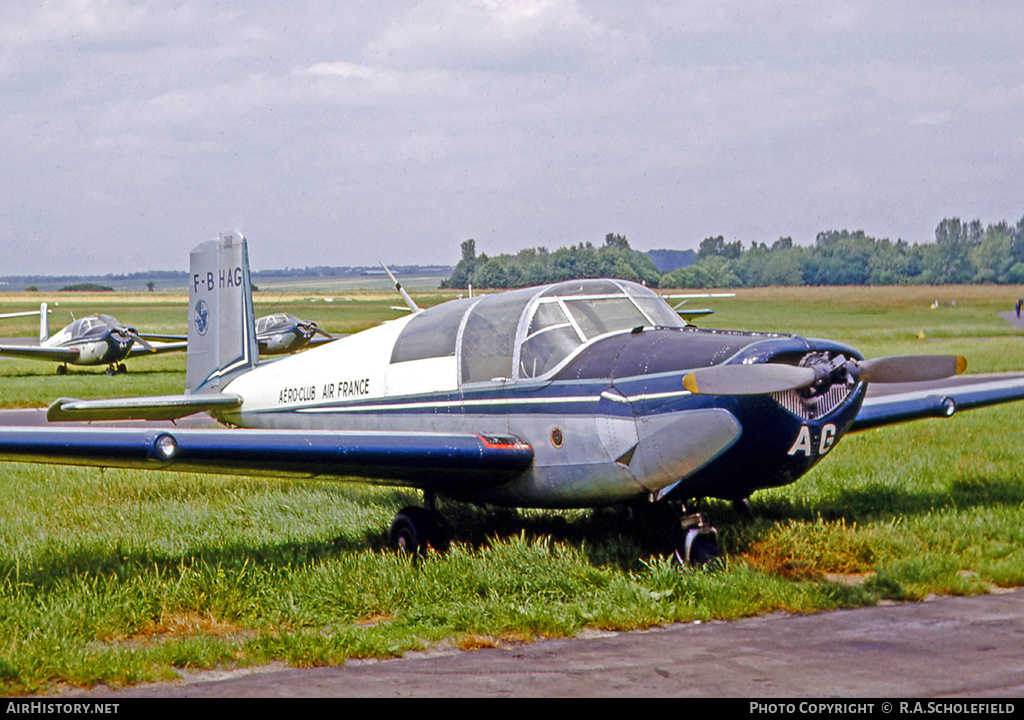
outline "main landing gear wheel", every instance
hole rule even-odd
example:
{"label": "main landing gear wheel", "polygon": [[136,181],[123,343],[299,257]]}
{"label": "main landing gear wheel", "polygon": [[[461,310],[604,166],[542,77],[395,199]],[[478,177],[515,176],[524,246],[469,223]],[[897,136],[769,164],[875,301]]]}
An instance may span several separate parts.
{"label": "main landing gear wheel", "polygon": [[446,551],[448,543],[447,529],[443,521],[437,513],[418,506],[409,506],[397,513],[390,526],[389,543],[401,553],[412,555],[423,555],[430,546],[440,552]]}
{"label": "main landing gear wheel", "polygon": [[68,374],[68,369],[66,365],[59,365],[56,369],[56,374],[62,376]]}

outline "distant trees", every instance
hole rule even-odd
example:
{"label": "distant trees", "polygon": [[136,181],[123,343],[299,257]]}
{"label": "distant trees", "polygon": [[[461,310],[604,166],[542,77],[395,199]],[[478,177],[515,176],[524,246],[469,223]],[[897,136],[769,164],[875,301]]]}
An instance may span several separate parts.
{"label": "distant trees", "polygon": [[524,249],[514,255],[506,254],[490,257],[485,254],[476,255],[474,239],[461,243],[462,257],[449,277],[441,283],[441,288],[465,288],[469,286],[484,288],[514,288],[580,278],[612,277],[642,282],[656,286],[661,276],[653,262],[643,254],[632,250],[625,236],[609,233],[603,246],[596,248],[589,242],[552,251],[544,247]]}
{"label": "distant trees", "polygon": [[795,246],[790,238],[781,238],[770,246],[755,241],[749,249],[735,253],[735,243],[725,243],[721,237],[707,238],[700,244],[695,264],[664,274],[659,282],[662,287],[753,287],[773,285],[862,285],[980,283],[1024,283],[1024,217],[1013,227],[1004,222],[984,227],[979,219],[964,223],[959,218],[946,218],[937,225],[934,244],[910,244],[905,241],[873,238],[860,231],[832,230],[819,233],[812,247]]}
{"label": "distant trees", "polygon": [[88,282],[82,282],[64,286],[58,290],[62,292],[68,291],[73,292],[113,292],[114,288],[110,286],[106,286],[98,283]]}
{"label": "distant trees", "polygon": [[608,233],[601,248],[585,243],[551,251],[542,247],[491,257],[476,254],[475,240],[462,242],[462,259],[441,287],[450,288],[505,288],[527,286],[576,278],[613,277],[642,282],[653,287],[754,287],[776,285],[857,285],[983,283],[1024,284],[1024,216],[1014,226],[1005,222],[984,226],[980,220],[965,222],[956,217],[943,219],[935,229],[935,243],[916,244],[870,237],[862,231],[830,230],[819,233],[811,247],[797,246],[790,237],[782,237],[770,245],[755,241],[746,250],[740,240],[727,242],[722,235],[708,237],[700,242],[692,263],[661,274],[647,256],[630,248],[629,241],[622,235]]}

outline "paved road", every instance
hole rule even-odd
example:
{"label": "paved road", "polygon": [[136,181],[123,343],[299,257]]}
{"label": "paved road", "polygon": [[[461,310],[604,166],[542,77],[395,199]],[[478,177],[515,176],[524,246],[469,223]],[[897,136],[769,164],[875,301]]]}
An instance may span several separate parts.
{"label": "paved road", "polygon": [[1020,317],[1017,317],[1015,311],[1005,311],[999,313],[999,316],[1003,318],[1008,322],[1016,327],[1016,328],[1024,330],[1024,316]]}
{"label": "paved road", "polygon": [[64,695],[89,698],[220,697],[559,697],[907,698],[1024,698],[1024,589],[970,598],[945,597],[918,603],[889,605],[800,616],[776,614],[737,621],[680,625],[644,632],[609,634],[478,651],[425,653],[387,662],[352,662],[343,666],[307,669],[265,668],[244,671],[199,673],[178,682],[134,687],[116,692],[105,689]]}

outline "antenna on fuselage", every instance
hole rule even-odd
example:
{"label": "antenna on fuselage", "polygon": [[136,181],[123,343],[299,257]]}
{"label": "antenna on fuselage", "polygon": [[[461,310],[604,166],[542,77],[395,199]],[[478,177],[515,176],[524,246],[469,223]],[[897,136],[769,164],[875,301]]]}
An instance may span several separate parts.
{"label": "antenna on fuselage", "polygon": [[420,312],[421,310],[401,285],[383,262],[380,262],[382,267],[395,286],[410,310],[414,313]]}

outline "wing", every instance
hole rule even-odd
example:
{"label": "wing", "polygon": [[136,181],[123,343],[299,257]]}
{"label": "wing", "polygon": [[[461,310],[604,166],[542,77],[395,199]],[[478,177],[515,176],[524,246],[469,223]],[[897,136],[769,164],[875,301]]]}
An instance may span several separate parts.
{"label": "wing", "polygon": [[508,436],[487,436],[468,433],[365,432],[226,429],[167,429],[88,427],[43,427],[0,427],[0,459],[15,461],[231,474],[363,479],[380,484],[405,485],[452,493],[465,493],[503,484],[527,470],[533,462],[533,449],[519,438]]}
{"label": "wing", "polygon": [[36,345],[0,345],[0,355],[12,357],[62,362],[75,362],[81,354],[77,348],[47,347]]}
{"label": "wing", "polygon": [[187,342],[187,335],[164,334],[145,333],[141,332],[137,334],[142,338],[148,341],[173,342]]}
{"label": "wing", "polygon": [[172,352],[187,351],[187,341],[181,341],[179,342],[160,342],[150,343],[148,348],[135,343],[130,350],[129,357],[133,357]]}
{"label": "wing", "polygon": [[956,412],[1024,399],[1024,373],[984,375],[962,375],[940,381],[875,385],[869,387],[868,396],[864,402],[850,431],[854,432],[892,424],[933,417],[950,417]]}

